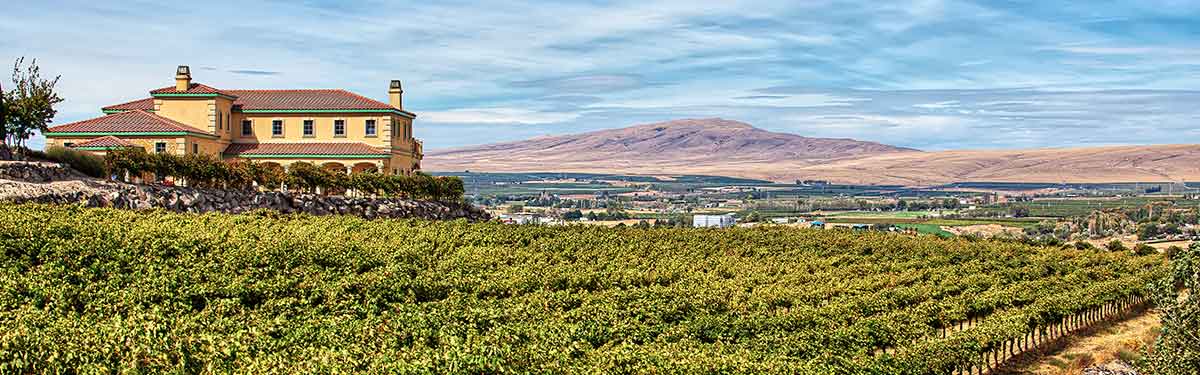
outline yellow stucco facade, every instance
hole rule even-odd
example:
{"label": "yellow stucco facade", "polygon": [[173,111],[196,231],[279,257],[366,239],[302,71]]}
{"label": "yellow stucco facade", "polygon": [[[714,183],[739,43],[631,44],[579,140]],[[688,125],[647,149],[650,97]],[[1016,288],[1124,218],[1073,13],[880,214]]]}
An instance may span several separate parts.
{"label": "yellow stucco facade", "polygon": [[230,159],[241,158],[287,166],[298,161],[353,171],[376,170],[390,174],[407,174],[419,170],[423,152],[421,142],[413,137],[414,114],[403,110],[399,80],[390,82],[388,103],[379,102],[341,90],[220,90],[191,82],[190,70],[182,65],[177,71],[175,85],[152,91],[152,98],[104,108],[107,114],[115,116],[128,111],[141,111],[185,125],[181,131],[134,131],[120,127],[129,121],[106,121],[101,118],[56,127],[47,132],[48,144],[64,146],[78,145],[100,136],[110,135],[138,146],[149,152],[163,152],[180,155],[197,153]]}

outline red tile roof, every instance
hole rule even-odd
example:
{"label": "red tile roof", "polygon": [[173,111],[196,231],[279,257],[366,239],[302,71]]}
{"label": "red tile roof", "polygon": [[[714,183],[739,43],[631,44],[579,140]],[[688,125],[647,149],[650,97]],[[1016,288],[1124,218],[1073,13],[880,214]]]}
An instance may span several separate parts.
{"label": "red tile roof", "polygon": [[147,132],[186,132],[209,135],[213,134],[143,110],[132,110],[124,112],[57,126],[48,129],[48,133],[65,132],[88,132],[111,133]]}
{"label": "red tile roof", "polygon": [[135,147],[136,145],[113,136],[105,136],[93,139],[75,145],[72,147],[104,147],[108,148],[131,147]]}
{"label": "red tile roof", "polygon": [[103,107],[102,110],[107,111],[116,111],[139,110],[153,111],[154,107],[154,98],[145,98],[124,103]]}
{"label": "red tile roof", "polygon": [[340,109],[394,109],[390,105],[343,90],[337,89],[312,89],[310,90],[228,90],[239,98],[234,103],[235,107],[239,107],[243,110],[282,110],[315,109],[333,110]]}
{"label": "red tile roof", "polygon": [[[290,89],[288,90],[218,90],[223,94],[236,97],[234,104],[235,110],[385,110],[394,110],[389,104],[374,100],[342,89],[308,89],[304,90]],[[153,110],[153,98],[146,98],[125,103],[108,106],[102,109],[109,111],[142,110]],[[155,93],[165,89],[175,90],[171,88],[165,88],[151,92]],[[211,87],[199,85],[210,89]]]}
{"label": "red tile roof", "polygon": [[280,155],[364,155],[386,157],[390,155],[389,151],[379,149],[363,143],[235,143],[229,145],[224,154],[230,156]]}
{"label": "red tile roof", "polygon": [[157,89],[150,91],[151,94],[216,94],[236,97],[237,96],[226,91],[221,90],[199,83],[191,83],[188,89],[184,91],[177,90],[176,86],[170,86]]}

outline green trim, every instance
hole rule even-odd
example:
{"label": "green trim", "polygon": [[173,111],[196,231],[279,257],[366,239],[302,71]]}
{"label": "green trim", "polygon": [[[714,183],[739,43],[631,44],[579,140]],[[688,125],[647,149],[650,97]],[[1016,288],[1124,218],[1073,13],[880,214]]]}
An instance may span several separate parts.
{"label": "green trim", "polygon": [[332,154],[328,155],[322,154],[261,154],[243,155],[223,154],[230,157],[237,157],[251,159],[276,159],[295,158],[318,159],[330,159],[334,158],[353,159],[383,159],[390,158],[392,155],[361,155],[339,154]]}
{"label": "green trim", "polygon": [[[127,112],[132,110],[102,110],[103,113],[108,114],[113,114]],[[147,110],[143,110],[151,113],[155,112],[153,109],[149,109]]]}
{"label": "green trim", "polygon": [[391,113],[400,115],[411,119],[415,118],[415,114],[395,109],[242,109],[238,112],[247,113]]}
{"label": "green trim", "polygon": [[109,135],[118,137],[125,136],[194,136],[211,139],[216,139],[220,138],[214,135],[190,132],[186,131],[165,131],[163,132],[50,132],[44,133],[45,136],[52,137],[87,136],[107,136]]}
{"label": "green trim", "polygon": [[217,97],[221,97],[233,100],[237,99],[235,97],[223,94],[213,93],[152,93],[152,97]]}

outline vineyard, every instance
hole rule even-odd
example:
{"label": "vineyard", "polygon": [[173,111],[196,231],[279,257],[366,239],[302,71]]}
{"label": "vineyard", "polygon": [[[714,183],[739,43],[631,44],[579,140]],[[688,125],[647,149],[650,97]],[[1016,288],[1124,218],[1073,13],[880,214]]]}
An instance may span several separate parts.
{"label": "vineyard", "polygon": [[974,372],[1007,354],[1140,298],[1149,284],[1169,273],[1161,257],[884,233],[760,228],[718,230],[508,226],[491,224],[274,215],[179,214],[33,205],[0,205],[0,373],[114,372],[237,373],[660,373],[941,374]]}

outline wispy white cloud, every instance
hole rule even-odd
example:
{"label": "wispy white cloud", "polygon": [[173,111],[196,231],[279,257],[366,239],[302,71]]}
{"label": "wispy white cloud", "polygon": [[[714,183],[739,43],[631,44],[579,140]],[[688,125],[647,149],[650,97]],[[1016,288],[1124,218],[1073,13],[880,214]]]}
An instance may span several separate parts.
{"label": "wispy white cloud", "polygon": [[927,109],[941,109],[954,108],[958,107],[960,102],[956,100],[952,100],[948,101],[944,101],[933,103],[925,103],[917,104],[911,105],[916,108]]}
{"label": "wispy white cloud", "polygon": [[204,7],[146,1],[113,3],[72,0],[18,0],[0,12],[0,64],[20,56],[38,57],[46,73],[63,74],[59,124],[98,115],[101,106],[144,97],[150,89],[169,85],[175,64],[191,64],[199,81],[226,88],[340,87],[385,100],[388,79],[404,80],[407,107],[419,114],[415,129],[431,149],[545,134],[579,131],[680,117],[717,116],[744,120],[768,128],[821,136],[852,137],[921,148],[1004,147],[1097,143],[1200,142],[1196,131],[1156,129],[1195,129],[1195,87],[1200,87],[1200,56],[1193,19],[1200,18],[1200,3],[1174,0],[1118,1],[1087,7],[1065,1],[999,2],[956,0],[828,0],[793,2],[741,0],[698,3],[693,0],[582,2],[515,1],[503,2],[216,2]]}
{"label": "wispy white cloud", "polygon": [[471,108],[469,109],[458,109],[443,111],[435,111],[425,112],[422,116],[422,121],[431,123],[442,124],[541,124],[562,123],[580,118],[580,113],[567,113],[541,112],[517,108]]}

